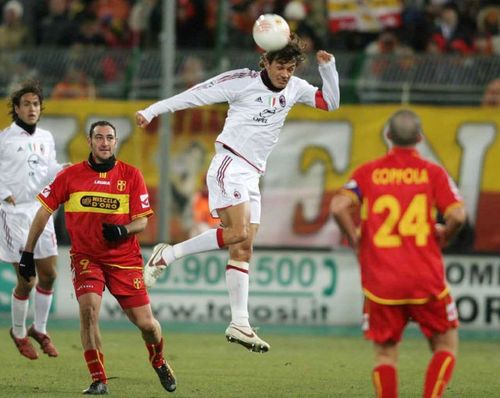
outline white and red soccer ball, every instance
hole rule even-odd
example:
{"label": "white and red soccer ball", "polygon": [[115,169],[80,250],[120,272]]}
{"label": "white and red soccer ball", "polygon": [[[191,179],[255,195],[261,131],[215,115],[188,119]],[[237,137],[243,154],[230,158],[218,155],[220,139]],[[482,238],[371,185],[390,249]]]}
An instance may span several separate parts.
{"label": "white and red soccer ball", "polygon": [[253,28],[253,36],[254,40],[259,47],[266,51],[276,51],[282,49],[288,44],[290,37],[290,29],[285,19],[278,15],[274,14],[262,14],[255,22]]}

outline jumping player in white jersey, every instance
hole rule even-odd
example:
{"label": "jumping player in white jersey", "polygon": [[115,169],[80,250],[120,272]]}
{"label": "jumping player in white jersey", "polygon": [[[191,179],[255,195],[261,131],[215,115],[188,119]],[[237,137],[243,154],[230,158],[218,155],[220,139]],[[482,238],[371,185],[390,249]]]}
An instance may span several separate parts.
{"label": "jumping player in white jersey", "polygon": [[39,343],[43,352],[52,357],[58,356],[58,352],[47,333],[46,327],[53,294],[53,286],[56,276],[57,243],[52,218],[47,225],[34,252],[34,257],[38,274],[34,297],[34,322],[27,331],[26,324],[30,294],[35,284],[35,278],[29,278],[18,265],[33,218],[40,205],[35,198],[42,188],[48,184],[63,167],[56,160],[55,146],[52,133],[36,126],[42,112],[43,94],[37,82],[26,82],[20,89],[12,94],[10,106],[13,123],[0,133],[0,222],[2,233],[0,233],[0,260],[12,263],[16,270],[17,283],[12,293],[11,311],[12,315],[12,327],[9,334],[22,355],[33,360],[39,357],[29,338],[30,336]]}
{"label": "jumping player in white jersey", "polygon": [[172,246],[162,243],[155,246],[151,257],[144,269],[145,284],[151,286],[163,270],[174,261],[186,255],[228,247],[230,256],[226,268],[226,280],[229,296],[232,319],[225,333],[228,341],[238,343],[255,352],[268,352],[270,345],[257,336],[250,326],[248,309],[249,269],[254,239],[260,222],[261,206],[259,179],[265,170],[267,158],[276,144],[287,114],[295,103],[301,103],[330,112],[340,107],[339,80],[333,55],[323,50],[318,51],[316,57],[323,84],[322,91],[304,80],[294,76],[295,69],[304,59],[302,43],[296,35],[292,35],[288,45],[281,50],[264,53],[261,57],[261,71],[246,69],[233,70],[219,75],[175,96],[158,102],[136,113],[137,126],[146,127],[153,118],[161,114],[208,104],[227,102],[230,106],[223,130],[216,139],[215,147],[216,151],[207,174],[207,185],[209,189],[209,206],[213,216],[221,219],[222,227],[209,230],[195,237]]}

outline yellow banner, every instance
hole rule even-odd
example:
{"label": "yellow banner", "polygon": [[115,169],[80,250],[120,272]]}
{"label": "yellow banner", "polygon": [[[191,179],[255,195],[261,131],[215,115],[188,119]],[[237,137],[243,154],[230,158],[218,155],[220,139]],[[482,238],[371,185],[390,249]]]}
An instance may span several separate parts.
{"label": "yellow banner", "polygon": [[[500,112],[495,108],[411,106],[421,116],[426,140],[421,149],[425,156],[443,165],[458,184],[467,204],[476,232],[476,248],[480,250],[500,250],[500,238],[497,227],[500,210],[500,142],[498,138],[500,127]],[[364,105],[358,106],[343,106],[340,110],[328,113],[302,106],[295,107],[290,113],[281,138],[286,144],[279,143],[275,152],[295,150],[301,153],[295,164],[290,164],[292,157],[273,164],[263,181],[271,180],[272,175],[289,175],[294,169],[305,175],[318,163],[325,165],[324,191],[330,194],[342,185],[355,167],[386,152],[387,144],[383,136],[384,125],[391,114],[402,107],[398,105]],[[159,157],[168,155],[159,152],[158,120],[153,121],[146,130],[135,127],[135,112],[151,103],[143,101],[124,101],[46,100],[40,125],[54,133],[59,161],[79,162],[87,158],[89,151],[86,139],[87,130],[93,121],[104,119],[111,121],[117,127],[119,143],[118,158],[139,168],[143,172],[153,200],[159,180],[158,165]],[[172,135],[170,170],[174,193],[172,226],[175,240],[186,238],[189,229],[191,197],[203,184],[202,178],[210,162],[215,138],[222,128],[228,107],[221,105],[176,112],[171,119]],[[11,123],[6,100],[0,102],[4,111],[0,116],[0,127],[6,127]],[[346,136],[345,140],[332,147],[328,141],[337,139],[340,131]],[[297,140],[286,142],[286,135],[293,130],[298,130]],[[143,240],[151,242],[156,238],[152,232]],[[321,141],[312,146],[310,140],[321,137]],[[335,166],[340,157],[346,167]],[[275,222],[289,225],[289,219]],[[322,131],[325,135],[315,135],[315,130]],[[266,197],[265,183],[262,196]],[[327,200],[321,205],[326,208]]]}

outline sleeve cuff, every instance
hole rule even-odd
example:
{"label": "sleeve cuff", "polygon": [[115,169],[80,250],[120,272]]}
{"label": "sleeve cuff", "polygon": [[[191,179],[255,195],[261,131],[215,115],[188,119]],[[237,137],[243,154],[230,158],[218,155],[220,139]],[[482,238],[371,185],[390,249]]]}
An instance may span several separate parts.
{"label": "sleeve cuff", "polygon": [[53,214],[55,210],[51,209],[40,197],[41,196],[37,195],[36,199],[40,202],[41,206],[45,208],[50,214]]}
{"label": "sleeve cuff", "polygon": [[157,115],[155,115],[150,111],[147,109],[145,109],[138,112],[148,121],[148,123]]}
{"label": "sleeve cuff", "polygon": [[354,203],[356,204],[360,203],[360,200],[356,193],[348,189],[342,188],[339,191],[339,193],[346,196],[351,198]]}
{"label": "sleeve cuff", "polygon": [[321,69],[325,69],[331,67],[332,65],[334,66],[336,65],[336,61],[334,56],[332,56],[332,59],[326,63],[322,64],[320,64],[317,66]]}

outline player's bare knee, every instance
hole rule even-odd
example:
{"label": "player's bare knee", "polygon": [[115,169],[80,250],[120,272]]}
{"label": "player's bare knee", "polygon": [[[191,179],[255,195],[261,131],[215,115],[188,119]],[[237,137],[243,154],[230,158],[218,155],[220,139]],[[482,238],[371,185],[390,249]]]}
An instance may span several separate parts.
{"label": "player's bare knee", "polygon": [[27,282],[24,278],[20,277],[21,278],[18,278],[17,284],[14,291],[17,296],[24,297],[29,296],[35,285],[35,278],[31,278],[30,282]]}
{"label": "player's bare knee", "polygon": [[432,352],[442,351],[446,351],[456,355],[458,348],[459,341],[458,337],[458,333],[456,329],[450,329],[445,332],[436,334],[429,338],[430,345]]}
{"label": "player's bare knee", "polygon": [[145,319],[137,319],[135,323],[136,325],[141,331],[144,335],[154,335],[158,327],[157,326],[153,319],[149,318]]}
{"label": "player's bare knee", "polygon": [[247,225],[245,225],[241,227],[236,229],[235,232],[235,237],[238,243],[242,242],[248,239],[249,235],[249,226]]}
{"label": "player's bare knee", "polygon": [[54,284],[57,277],[57,273],[55,271],[48,273],[40,273],[39,276],[39,283],[40,287],[46,290],[52,290]]}

